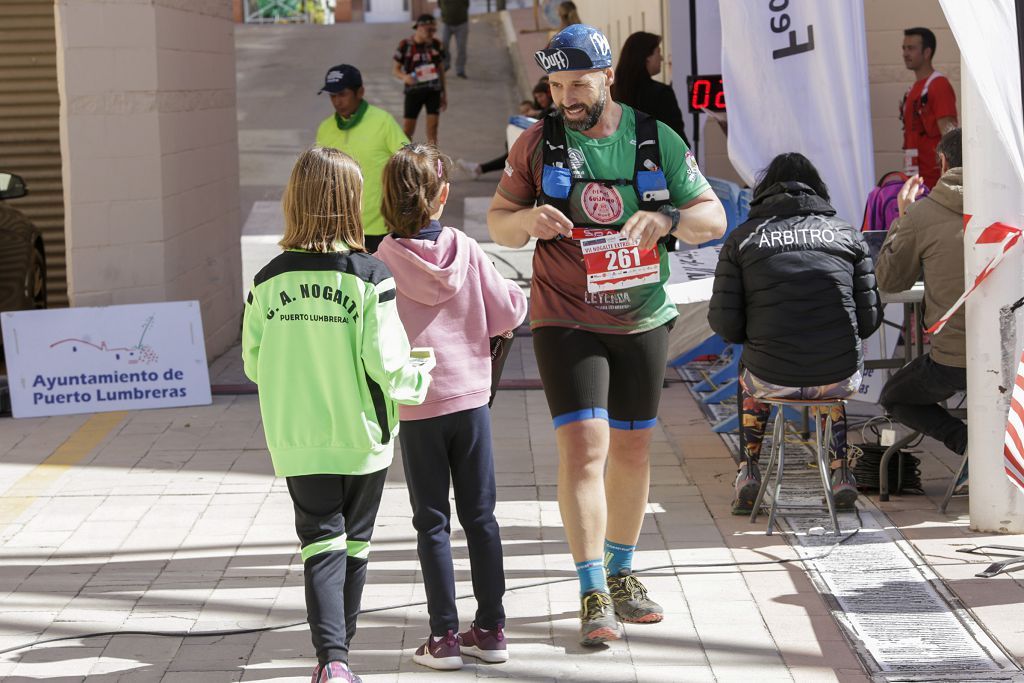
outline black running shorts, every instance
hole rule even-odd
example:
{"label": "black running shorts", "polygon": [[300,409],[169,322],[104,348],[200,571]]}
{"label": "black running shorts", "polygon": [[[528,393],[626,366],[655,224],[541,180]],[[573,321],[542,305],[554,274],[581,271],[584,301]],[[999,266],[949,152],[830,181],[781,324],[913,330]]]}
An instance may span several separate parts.
{"label": "black running shorts", "polygon": [[555,327],[543,327],[533,330],[533,344],[541,378],[555,427],[591,418],[607,419],[612,428],[628,430],[645,429],[655,426],[666,367],[669,326],[665,325],[639,334],[601,334],[583,330]]}
{"label": "black running shorts", "polygon": [[415,89],[405,93],[404,108],[404,118],[409,119],[417,119],[421,110],[425,105],[428,115],[435,115],[439,114],[441,105],[441,91],[428,89]]}

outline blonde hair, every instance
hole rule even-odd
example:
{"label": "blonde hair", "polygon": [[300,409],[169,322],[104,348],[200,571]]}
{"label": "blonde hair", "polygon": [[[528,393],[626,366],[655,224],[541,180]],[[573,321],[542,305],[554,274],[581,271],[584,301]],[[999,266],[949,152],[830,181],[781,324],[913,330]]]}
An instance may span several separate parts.
{"label": "blonde hair", "polygon": [[285,226],[284,238],[278,243],[284,249],[301,249],[316,252],[329,252],[344,248],[354,251],[365,251],[361,214],[362,174],[357,162],[340,150],[323,147],[313,147],[302,152],[295,163],[282,198]]}
{"label": "blonde hair", "polygon": [[410,143],[398,150],[388,161],[383,172],[383,189],[382,216],[390,231],[401,237],[415,236],[429,221],[438,208],[437,200],[443,187],[449,180],[450,159],[434,145],[419,143]]}

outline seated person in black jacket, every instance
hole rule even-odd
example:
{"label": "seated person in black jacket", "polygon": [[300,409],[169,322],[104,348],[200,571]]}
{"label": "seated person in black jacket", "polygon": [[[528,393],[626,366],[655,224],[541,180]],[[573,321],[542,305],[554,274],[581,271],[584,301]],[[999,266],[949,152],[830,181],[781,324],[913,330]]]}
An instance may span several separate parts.
{"label": "seated person in black jacket", "polygon": [[690,144],[686,136],[682,114],[672,86],[653,80],[653,76],[660,73],[663,59],[660,46],[662,36],[641,31],[630,35],[623,44],[611,88],[611,95],[614,100],[644,112],[673,129],[683,140],[689,149]]}
{"label": "seated person in black jacket", "polygon": [[[758,461],[770,407],[758,399],[768,398],[812,399],[845,398],[856,393],[861,381],[862,341],[873,333],[882,321],[881,307],[868,248],[859,232],[835,216],[824,181],[810,161],[798,152],[778,155],[764,171],[755,189],[748,220],[736,228],[724,242],[716,270],[708,319],[713,330],[731,343],[743,344],[740,379],[742,459],[735,485],[734,514],[749,514],[761,482]],[[847,466],[845,409],[834,410],[832,487],[838,507],[851,507],[857,498],[856,483]],[[828,414],[818,415],[823,425]]]}

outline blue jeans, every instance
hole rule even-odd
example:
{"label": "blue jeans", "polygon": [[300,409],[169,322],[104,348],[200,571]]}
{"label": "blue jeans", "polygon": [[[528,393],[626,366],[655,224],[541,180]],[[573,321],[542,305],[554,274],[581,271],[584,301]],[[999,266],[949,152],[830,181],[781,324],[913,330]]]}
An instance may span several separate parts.
{"label": "blue jeans", "polygon": [[967,449],[968,429],[965,423],[952,415],[939,404],[959,391],[966,391],[966,369],[949,366],[935,362],[928,353],[915,359],[895,373],[883,388],[879,401],[883,408],[899,422],[915,430],[940,441],[953,452],[963,456]]}

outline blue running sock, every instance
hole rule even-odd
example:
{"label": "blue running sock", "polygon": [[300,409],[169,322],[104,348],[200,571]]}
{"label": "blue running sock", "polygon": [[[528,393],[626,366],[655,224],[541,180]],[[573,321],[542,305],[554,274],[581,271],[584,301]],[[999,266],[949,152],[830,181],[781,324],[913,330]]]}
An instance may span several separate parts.
{"label": "blue running sock", "polygon": [[631,571],[632,560],[636,545],[625,545],[612,542],[606,539],[604,544],[605,550],[605,568],[608,576],[617,576],[621,570]]}
{"label": "blue running sock", "polygon": [[603,562],[599,559],[595,559],[575,563],[580,583],[580,595],[582,596],[588,592],[594,590],[598,590],[604,592],[608,592],[605,571]]}

